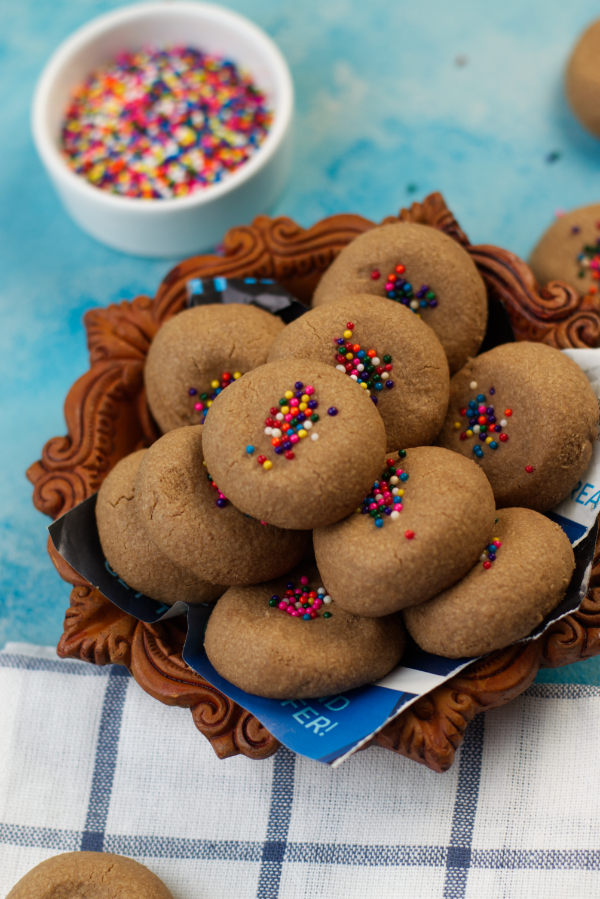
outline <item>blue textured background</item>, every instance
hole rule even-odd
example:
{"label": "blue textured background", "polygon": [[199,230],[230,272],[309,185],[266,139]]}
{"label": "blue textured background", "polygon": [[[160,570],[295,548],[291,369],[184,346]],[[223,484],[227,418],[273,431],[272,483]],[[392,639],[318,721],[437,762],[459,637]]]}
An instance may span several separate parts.
{"label": "blue textured background", "polygon": [[[378,219],[434,190],[440,190],[472,241],[497,243],[525,257],[556,211],[599,200],[600,144],[585,134],[570,115],[562,94],[562,70],[576,36],[600,12],[594,0],[507,0],[497,5],[474,0],[400,0],[303,0],[237,0],[226,5],[254,19],[276,40],[290,63],[297,91],[297,142],[294,174],[274,213],[290,215],[305,226],[334,212],[353,211]],[[18,4],[3,3],[0,13],[0,235],[0,415],[0,644],[13,639],[54,645],[60,636],[69,591],[47,559],[45,521],[34,509],[24,471],[49,437],[65,432],[61,406],[69,386],[88,366],[81,316],[88,308],[154,291],[171,264],[123,256],[101,246],[80,232],[64,213],[36,157],[29,131],[29,105],[37,76],[54,47],[75,28],[97,14],[122,4],[95,0],[23,0]],[[538,679],[600,683],[600,659],[541,674]],[[553,151],[561,155],[554,163],[547,160]],[[455,64],[461,54],[467,65]]]}

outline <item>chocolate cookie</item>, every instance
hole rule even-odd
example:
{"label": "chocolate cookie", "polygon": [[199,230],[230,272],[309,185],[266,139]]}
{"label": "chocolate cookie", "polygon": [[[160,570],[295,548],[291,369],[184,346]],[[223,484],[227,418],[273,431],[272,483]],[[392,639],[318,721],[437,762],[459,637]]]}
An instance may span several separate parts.
{"label": "chocolate cookie", "polygon": [[147,450],[140,450],[122,459],[112,470],[103,483],[98,494],[96,506],[96,518],[101,545],[109,565],[128,586],[160,601],[171,604],[179,600],[190,603],[210,602],[218,598],[224,591],[223,587],[216,586],[198,578],[194,573],[174,563],[158,549],[139,522],[135,500],[135,484],[138,468]]}
{"label": "chocolate cookie", "polygon": [[147,399],[152,413],[163,433],[187,425],[203,424],[207,411],[218,394],[245,373],[265,363],[271,343],[284,326],[279,318],[253,306],[238,304],[197,306],[179,313],[164,324],[151,343],[144,370]]}
{"label": "chocolate cookie", "polygon": [[412,448],[400,457],[394,455],[358,511],[342,521],[314,531],[313,538],[317,563],[327,589],[337,605],[352,613],[367,616],[382,616],[429,599],[461,578],[472,566],[486,545],[495,517],[493,494],[487,479],[474,463],[437,447]]}
{"label": "chocolate cookie", "polygon": [[313,306],[317,307],[356,294],[368,294],[390,299],[406,306],[418,315],[434,330],[446,353],[451,373],[461,368],[469,357],[476,354],[484,337],[487,320],[487,296],[485,286],[470,256],[458,243],[434,227],[399,222],[373,228],[358,237],[345,247],[321,279],[314,295]]}
{"label": "chocolate cookie", "polygon": [[269,362],[287,359],[314,359],[337,368],[362,387],[376,405],[386,428],[388,452],[403,448],[429,444],[435,439],[442,425],[447,409],[449,386],[448,364],[441,345],[431,329],[404,307],[369,295],[357,295],[313,309],[286,327],[273,342],[268,357]]}
{"label": "chocolate cookie", "polygon": [[501,345],[469,362],[451,381],[450,403],[446,420],[438,439],[440,445],[476,460],[491,482],[497,507],[524,506],[543,512],[554,507],[571,490],[588,466],[597,432],[598,416],[598,401],[587,379],[576,363],[559,351],[543,344],[522,342]]}
{"label": "chocolate cookie", "polygon": [[597,290],[600,276],[600,204],[593,204],[572,211],[556,219],[546,231],[532,252],[529,263],[536,279],[540,285],[544,286],[549,282],[557,280],[569,284],[582,294]]}
{"label": "chocolate cookie", "polygon": [[175,430],[165,435],[148,450],[140,465],[135,485],[138,519],[148,535],[161,551],[177,565],[190,570],[198,577],[225,586],[254,584],[277,577],[293,568],[301,558],[309,540],[309,535],[299,531],[284,530],[263,523],[242,513],[227,500],[210,476],[212,472],[204,466],[202,425]]}
{"label": "chocolate cookie", "polygon": [[332,523],[344,517],[357,506],[382,468],[385,454],[386,438],[383,422],[370,398],[344,374],[320,362],[300,359],[270,363],[246,375],[216,399],[204,429],[204,451],[209,470],[229,499],[247,514],[284,528],[310,529]]}
{"label": "chocolate cookie", "polygon": [[489,547],[480,561],[459,583],[427,602],[404,611],[403,615],[408,630],[419,646],[428,652],[452,658],[479,656],[504,647],[529,635],[558,604],[566,592],[575,564],[572,548],[563,530],[543,515],[526,508],[509,508],[498,511]]}
{"label": "chocolate cookie", "polygon": [[595,20],[581,35],[574,49],[567,65],[565,81],[567,99],[575,115],[583,126],[596,137],[600,137],[600,20]]}
{"label": "chocolate cookie", "polygon": [[286,578],[252,587],[231,587],[218,602],[209,620],[205,637],[205,648],[209,659],[219,674],[246,692],[274,699],[310,698],[339,693],[379,679],[389,672],[400,660],[405,643],[401,617],[396,615],[376,619],[362,618],[344,611],[326,593],[316,567],[300,567]]}
{"label": "chocolate cookie", "polygon": [[29,871],[11,890],[6,899],[114,899],[121,896],[130,899],[173,899],[172,895],[163,882],[145,866],[130,858],[103,852],[82,851],[59,854],[45,860]]}

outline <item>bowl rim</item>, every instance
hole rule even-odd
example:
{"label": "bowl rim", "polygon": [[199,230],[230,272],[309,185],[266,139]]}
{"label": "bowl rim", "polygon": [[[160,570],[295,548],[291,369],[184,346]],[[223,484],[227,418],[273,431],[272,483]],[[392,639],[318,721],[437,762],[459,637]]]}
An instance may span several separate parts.
{"label": "bowl rim", "polygon": [[[285,139],[291,125],[294,105],[294,87],[288,64],[274,41],[256,24],[244,16],[227,8],[198,0],[145,0],[100,15],[85,23],[64,39],[54,51],[38,77],[31,106],[31,130],[35,146],[42,162],[53,179],[82,198],[114,211],[142,211],[153,216],[168,215],[177,210],[186,211],[215,201],[229,194],[251,179],[272,160]],[[46,111],[50,94],[58,77],[73,55],[98,38],[127,24],[158,14],[166,17],[186,15],[218,22],[242,32],[258,47],[273,75],[278,87],[278,102],[272,125],[264,141],[250,158],[222,181],[184,197],[147,199],[117,195],[96,187],[69,168],[47,126]]]}

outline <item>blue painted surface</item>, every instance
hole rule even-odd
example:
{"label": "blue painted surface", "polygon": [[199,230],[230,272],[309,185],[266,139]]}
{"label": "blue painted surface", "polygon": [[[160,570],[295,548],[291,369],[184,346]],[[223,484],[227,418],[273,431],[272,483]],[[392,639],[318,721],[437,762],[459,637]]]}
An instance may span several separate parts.
{"label": "blue painted surface", "polygon": [[[569,114],[561,92],[562,69],[576,35],[599,11],[593,0],[505,0],[501,3],[388,0],[304,0],[237,0],[226,5],[249,16],[273,36],[290,62],[297,90],[297,144],[294,176],[274,212],[289,215],[305,225],[334,212],[353,211],[378,219],[438,188],[473,241],[500,244],[525,257],[558,208],[567,209],[600,199],[600,143],[585,134]],[[25,0],[18,4],[3,4],[0,14],[0,81],[3,101],[0,107],[0,417],[0,646],[9,639],[54,644],[60,635],[69,590],[58,578],[45,552],[45,520],[31,507],[31,489],[23,474],[48,437],[65,432],[61,404],[70,385],[88,366],[81,318],[86,309],[154,290],[171,264],[126,257],[104,248],[80,232],[63,211],[35,155],[29,131],[29,105],[36,77],[55,46],[72,30],[95,15],[122,4],[95,0]],[[600,661],[594,661],[543,674],[537,679],[600,683]],[[546,160],[552,151],[561,155],[553,164]]]}

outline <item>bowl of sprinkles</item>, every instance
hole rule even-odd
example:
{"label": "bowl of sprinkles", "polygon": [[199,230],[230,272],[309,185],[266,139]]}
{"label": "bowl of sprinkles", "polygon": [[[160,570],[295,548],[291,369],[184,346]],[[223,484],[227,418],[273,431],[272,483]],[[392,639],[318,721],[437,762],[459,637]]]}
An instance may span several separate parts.
{"label": "bowl of sprinkles", "polygon": [[293,113],[293,88],[288,66],[272,40],[247,18],[212,4],[177,0],[171,3],[151,2],[122,8],[93,20],[70,36],[53,54],[38,81],[33,105],[32,128],[38,153],[67,211],[85,231],[113,248],[138,255],[157,257],[183,256],[216,245],[229,228],[270,208],[285,184],[291,166],[291,128]]}

